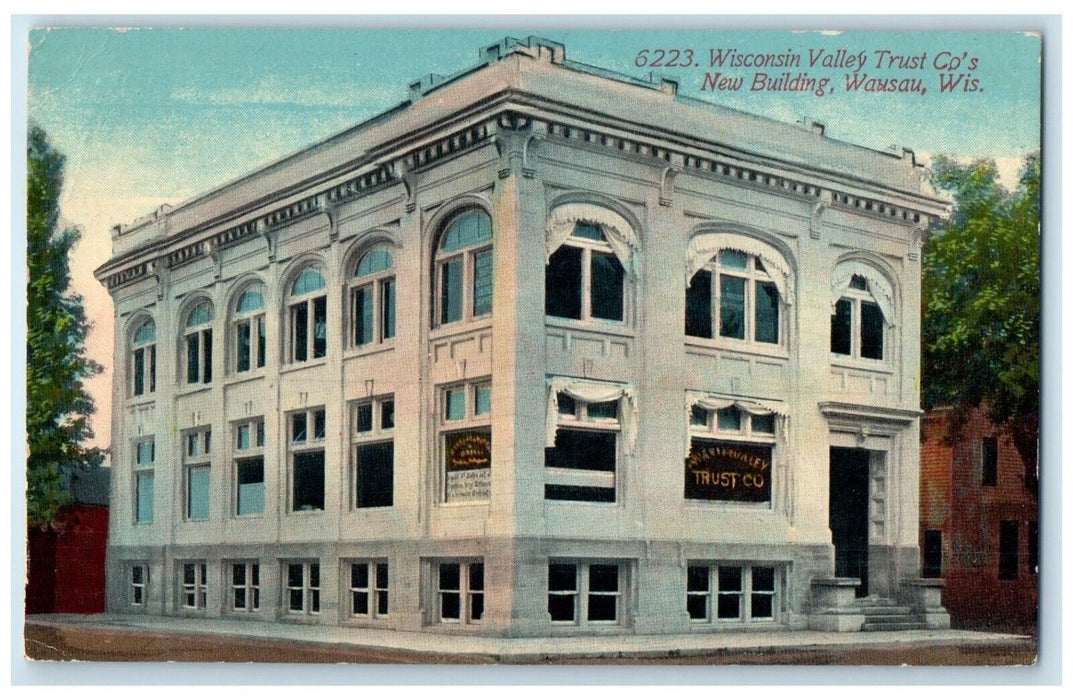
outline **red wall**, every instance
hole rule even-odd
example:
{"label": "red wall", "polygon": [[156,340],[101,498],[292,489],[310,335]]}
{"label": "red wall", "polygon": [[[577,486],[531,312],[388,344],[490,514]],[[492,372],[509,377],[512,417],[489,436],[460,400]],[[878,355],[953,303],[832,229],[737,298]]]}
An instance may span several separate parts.
{"label": "red wall", "polygon": [[[1025,468],[1008,434],[991,424],[980,409],[969,415],[961,431],[953,441],[947,439],[947,426],[953,415],[949,408],[929,413],[924,422],[921,456],[921,549],[923,554],[924,530],[942,530],[943,549],[942,576],[947,582],[942,599],[955,624],[977,625],[1035,625],[1038,602],[1038,573],[1029,566],[1029,522],[1038,523],[1038,502],[1036,493],[1026,485]],[[1019,522],[1017,578],[1008,580],[999,579],[999,530],[1003,519]],[[983,437],[996,436],[998,448],[997,478],[994,486],[982,486]]]}
{"label": "red wall", "polygon": [[27,614],[48,613],[73,613],[90,614],[104,612],[105,570],[105,555],[108,524],[108,508],[104,506],[70,505],[61,508],[55,526],[47,530],[33,529],[28,533],[28,579],[26,589],[26,610]]}

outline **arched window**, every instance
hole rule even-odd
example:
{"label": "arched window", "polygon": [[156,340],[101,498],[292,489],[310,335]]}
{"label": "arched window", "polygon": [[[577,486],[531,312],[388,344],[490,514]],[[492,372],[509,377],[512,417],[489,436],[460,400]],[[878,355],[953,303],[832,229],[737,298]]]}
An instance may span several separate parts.
{"label": "arched window", "polygon": [[235,353],[235,371],[240,373],[265,366],[266,356],[266,333],[263,285],[258,283],[245,289],[237,298],[232,322]]}
{"label": "arched window", "polygon": [[696,236],[690,243],[688,255],[688,286],[686,291],[685,332],[687,336],[720,339],[767,345],[786,345],[782,309],[792,302],[792,278],[789,267],[779,253],[766,243],[736,234],[719,233]]}
{"label": "arched window", "polygon": [[300,273],[291,286],[287,303],[288,317],[289,361],[297,363],[325,357],[327,346],[326,283],[322,274],[314,267],[308,267]]}
{"label": "arched window", "polygon": [[892,288],[885,278],[869,265],[860,261],[851,260],[838,264],[832,282],[831,354],[870,360],[883,360],[885,356],[885,326],[894,326],[894,305]]}
{"label": "arched window", "polygon": [[394,266],[393,257],[387,249],[376,247],[363,254],[357,262],[350,284],[351,341],[352,347],[359,347],[374,343],[381,343],[394,337],[396,308]]}
{"label": "arched window", "polygon": [[183,349],[185,360],[185,376],[187,384],[210,383],[212,378],[212,333],[211,324],[213,317],[212,305],[206,300],[197,303],[187,314],[184,326]]}
{"label": "arched window", "polygon": [[156,347],[155,324],[152,319],[146,319],[133,333],[131,345],[131,392],[134,397],[155,392]]}
{"label": "arched window", "polygon": [[615,254],[601,225],[586,221],[579,221],[574,224],[571,234],[549,257],[546,268],[545,313],[550,316],[582,320],[593,319],[623,321],[625,317],[625,270]]}
{"label": "arched window", "polygon": [[448,221],[443,230],[435,256],[435,304],[437,325],[443,325],[469,318],[476,318],[488,315],[492,312],[493,290],[492,228],[489,216],[481,210],[471,209],[463,212]]}

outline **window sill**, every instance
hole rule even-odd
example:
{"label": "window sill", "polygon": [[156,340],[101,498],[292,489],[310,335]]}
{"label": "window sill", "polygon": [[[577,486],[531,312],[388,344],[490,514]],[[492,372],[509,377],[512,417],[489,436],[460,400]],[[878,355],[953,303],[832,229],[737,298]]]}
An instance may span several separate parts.
{"label": "window sill", "polygon": [[309,516],[320,515],[325,513],[325,509],[311,509],[309,510],[289,510],[287,514],[290,516],[309,517]]}
{"label": "window sill", "polygon": [[699,351],[703,354],[713,354],[717,352],[726,352],[757,357],[776,359],[783,361],[789,361],[789,351],[785,346],[729,340],[721,338],[717,339],[711,339],[693,336],[686,336],[685,344],[687,351],[691,348]]}
{"label": "window sill", "polygon": [[231,519],[240,520],[259,520],[264,518],[264,514],[263,511],[258,513],[238,514],[234,514]]}
{"label": "window sill", "polygon": [[175,398],[182,398],[211,390],[212,384],[199,383],[195,384],[183,384],[180,388],[176,390]]}
{"label": "window sill", "polygon": [[753,511],[759,513],[767,513],[774,512],[774,505],[770,502],[754,503],[746,502],[706,500],[702,499],[693,499],[683,498],[683,504],[689,508],[694,508],[701,511],[725,510],[738,511]]}
{"label": "window sill", "polygon": [[624,322],[593,319],[580,320],[549,316],[545,316],[545,327],[561,330],[578,331],[609,335],[626,338],[634,338],[635,330]]}
{"label": "window sill", "polygon": [[155,404],[156,400],[156,395],[154,393],[150,394],[137,396],[127,397],[126,404],[128,407],[135,408],[148,405]]}
{"label": "window sill", "polygon": [[243,372],[237,372],[227,375],[224,381],[225,385],[232,385],[255,380],[263,379],[266,374],[265,367],[255,369]]}
{"label": "window sill", "polygon": [[454,501],[441,501],[437,503],[437,506],[445,508],[452,508],[479,507],[486,507],[490,505],[490,499],[488,500]]}
{"label": "window sill", "polygon": [[436,327],[430,330],[429,341],[436,341],[457,336],[465,335],[484,330],[491,330],[492,324],[492,318],[490,315],[473,319],[458,321]]}
{"label": "window sill", "polygon": [[872,372],[880,374],[893,375],[894,371],[889,362],[882,360],[873,360],[837,355],[832,355],[831,360],[831,367],[835,369],[840,369],[859,370]]}
{"label": "window sill", "polygon": [[323,357],[301,362],[293,362],[282,365],[279,371],[281,375],[302,371],[300,370],[326,366],[328,362],[328,357]]}
{"label": "window sill", "polygon": [[381,343],[371,343],[364,345],[351,347],[346,350],[344,354],[344,359],[348,359],[372,356],[383,353],[388,353],[395,350],[395,342],[392,340]]}

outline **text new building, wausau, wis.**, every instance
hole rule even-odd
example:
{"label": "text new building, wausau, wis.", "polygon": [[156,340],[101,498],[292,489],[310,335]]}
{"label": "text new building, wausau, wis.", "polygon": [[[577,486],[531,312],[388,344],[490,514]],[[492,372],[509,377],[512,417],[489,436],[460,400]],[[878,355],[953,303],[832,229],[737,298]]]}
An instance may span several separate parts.
{"label": "text new building, wausau, wis.", "polygon": [[568,61],[562,45],[533,37],[490,45],[472,70],[415,82],[399,107],[187,202],[113,231],[113,257],[96,272],[115,302],[114,477],[108,556],[109,610],[520,636],[590,633],[659,633],[777,628],[860,629],[866,618],[853,594],[906,604],[922,625],[944,625],[933,584],[918,579],[920,238],[930,218],[944,215],[948,203],[928,189],[910,150],[882,152],[828,139],[819,124],[786,124],[678,96],[675,82],[633,79]]}

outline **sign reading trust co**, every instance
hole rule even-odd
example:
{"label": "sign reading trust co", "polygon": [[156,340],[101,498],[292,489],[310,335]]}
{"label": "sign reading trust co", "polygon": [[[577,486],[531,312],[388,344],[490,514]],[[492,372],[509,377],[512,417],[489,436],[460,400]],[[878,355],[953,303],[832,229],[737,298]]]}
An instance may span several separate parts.
{"label": "sign reading trust co", "polygon": [[770,445],[762,445],[693,439],[689,455],[685,461],[685,498],[693,499],[747,502],[765,502],[771,499],[771,463],[772,449]]}

